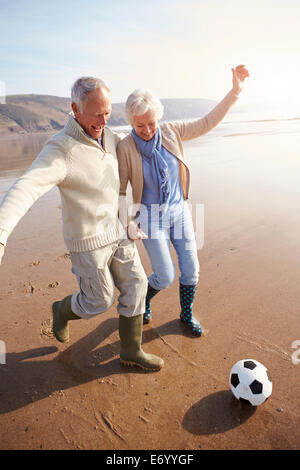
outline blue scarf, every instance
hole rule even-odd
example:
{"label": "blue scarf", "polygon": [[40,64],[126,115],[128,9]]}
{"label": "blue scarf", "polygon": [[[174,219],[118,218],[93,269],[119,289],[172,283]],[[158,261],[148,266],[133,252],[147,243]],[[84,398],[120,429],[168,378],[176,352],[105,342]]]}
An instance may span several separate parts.
{"label": "blue scarf", "polygon": [[160,195],[160,204],[164,204],[168,201],[170,194],[170,185],[168,167],[163,157],[164,150],[161,144],[161,135],[160,128],[158,128],[154,136],[150,141],[146,141],[139,137],[133,128],[132,132],[132,136],[142,156],[142,158],[147,160],[151,165],[152,170],[153,178],[156,184],[159,189]]}

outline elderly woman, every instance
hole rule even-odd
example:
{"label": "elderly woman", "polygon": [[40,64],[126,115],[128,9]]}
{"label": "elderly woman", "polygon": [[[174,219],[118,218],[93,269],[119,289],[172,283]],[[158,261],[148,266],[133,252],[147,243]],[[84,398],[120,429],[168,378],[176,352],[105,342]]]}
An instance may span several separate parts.
{"label": "elderly woman", "polygon": [[135,90],[128,98],[126,104],[126,116],[133,129],[131,133],[119,143],[117,151],[119,164],[120,186],[120,195],[126,197],[127,182],[131,182],[133,202],[136,212],[127,227],[128,237],[134,240],[141,238],[151,261],[152,273],[148,279],[148,287],[143,324],[151,322],[151,299],[161,290],[171,285],[175,277],[175,268],[171,257],[170,240],[176,251],[180,271],[179,284],[179,293],[181,309],[180,318],[191,330],[196,337],[202,334],[202,326],[194,316],[192,311],[199,275],[199,265],[194,231],[190,213],[186,203],[188,198],[190,175],[188,167],[184,159],[183,141],[195,139],[209,131],[220,122],[237,99],[242,87],[242,83],[249,74],[244,65],[232,69],[232,88],[222,101],[206,116],[196,120],[158,123],[163,114],[163,105],[149,90]]}

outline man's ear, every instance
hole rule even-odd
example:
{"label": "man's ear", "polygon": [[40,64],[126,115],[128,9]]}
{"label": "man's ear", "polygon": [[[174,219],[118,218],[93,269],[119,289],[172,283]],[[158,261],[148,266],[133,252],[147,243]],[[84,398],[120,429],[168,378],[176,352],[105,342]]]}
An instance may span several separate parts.
{"label": "man's ear", "polygon": [[80,112],[79,107],[75,102],[72,102],[71,105],[75,118],[79,116]]}

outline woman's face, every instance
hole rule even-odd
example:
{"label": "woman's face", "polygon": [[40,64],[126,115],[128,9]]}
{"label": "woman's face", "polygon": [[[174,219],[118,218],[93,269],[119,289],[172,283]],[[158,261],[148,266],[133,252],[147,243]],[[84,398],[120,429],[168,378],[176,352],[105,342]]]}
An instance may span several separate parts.
{"label": "woman's face", "polygon": [[156,132],[158,124],[154,110],[149,109],[145,114],[133,117],[132,126],[138,136],[142,139],[146,141],[150,141],[154,136]]}

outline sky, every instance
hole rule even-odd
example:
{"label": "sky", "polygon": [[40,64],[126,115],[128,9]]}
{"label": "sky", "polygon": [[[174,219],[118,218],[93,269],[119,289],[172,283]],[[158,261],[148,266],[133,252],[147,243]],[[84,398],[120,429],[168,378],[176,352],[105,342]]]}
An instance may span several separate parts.
{"label": "sky", "polygon": [[240,103],[254,107],[261,106],[272,106],[292,110],[300,110],[300,0],[102,0],[0,0],[0,93],[4,90],[7,95],[31,93],[70,96],[71,85],[79,76],[90,75],[101,77],[111,89],[113,102],[124,102],[129,94],[136,88],[144,87],[152,89],[160,98],[205,98],[219,100],[232,86],[231,68],[244,63],[250,72],[250,78],[246,80]]}

